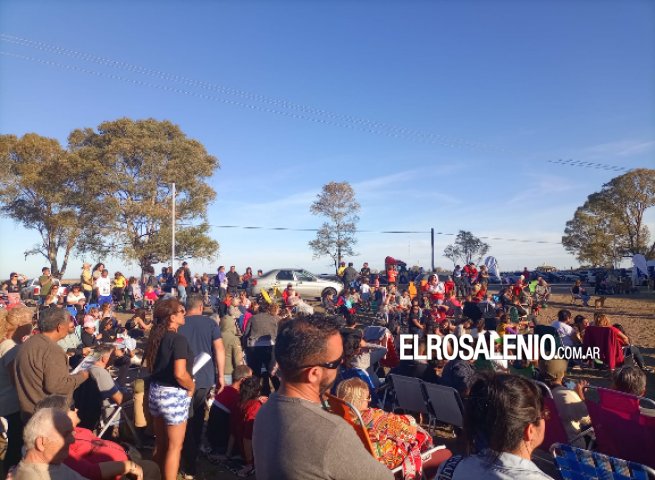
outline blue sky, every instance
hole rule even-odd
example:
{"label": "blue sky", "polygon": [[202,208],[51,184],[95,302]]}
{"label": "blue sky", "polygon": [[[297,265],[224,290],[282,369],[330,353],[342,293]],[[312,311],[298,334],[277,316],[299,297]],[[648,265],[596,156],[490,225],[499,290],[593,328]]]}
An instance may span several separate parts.
{"label": "blue sky", "polygon": [[[361,230],[472,231],[475,235],[557,242],[577,206],[618,173],[600,169],[555,165],[548,161],[570,159],[627,167],[654,167],[655,140],[655,3],[606,1],[317,2],[39,2],[27,0],[0,3],[0,132],[21,135],[30,131],[65,141],[70,130],[122,117],[170,119],[220,159],[221,167],[209,181],[218,195],[208,214],[211,224],[304,228],[320,226],[321,219],[309,214],[309,206],[323,184],[333,180],[352,182],[361,205]],[[307,244],[313,233],[212,229],[221,246],[220,256],[210,262],[191,262],[195,271],[212,271],[220,264],[267,269],[284,265],[303,266],[317,273],[330,271],[328,258],[313,260]],[[380,267],[386,254],[429,266],[429,234],[360,233],[355,262]],[[549,263],[565,269],[578,264],[560,245],[489,241],[502,270]],[[37,234],[0,219],[0,278],[14,269],[33,276],[45,262],[36,256],[23,261],[23,252],[38,240]],[[452,237],[436,236],[436,265],[452,266],[441,254]],[[136,266],[109,258],[109,270],[137,271]],[[68,277],[77,273],[82,260],[73,258]],[[124,63],[95,62],[79,53]],[[655,231],[655,213],[647,216],[651,231]]]}

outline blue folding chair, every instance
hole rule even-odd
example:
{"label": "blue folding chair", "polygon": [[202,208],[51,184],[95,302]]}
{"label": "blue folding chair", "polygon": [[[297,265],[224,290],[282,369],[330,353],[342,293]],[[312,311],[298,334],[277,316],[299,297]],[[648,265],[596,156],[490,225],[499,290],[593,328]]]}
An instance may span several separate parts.
{"label": "blue folding chair", "polygon": [[554,458],[555,462],[563,480],[590,480],[594,479],[611,480],[646,480],[655,476],[655,470],[647,466],[637,463],[628,461],[559,443],[551,445],[550,451]]}

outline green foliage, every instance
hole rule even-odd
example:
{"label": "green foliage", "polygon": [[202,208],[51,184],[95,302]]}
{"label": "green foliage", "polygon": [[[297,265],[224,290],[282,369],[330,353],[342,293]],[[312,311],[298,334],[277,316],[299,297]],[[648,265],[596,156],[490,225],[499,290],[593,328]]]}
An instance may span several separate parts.
{"label": "green foliage", "polygon": [[355,255],[353,248],[357,241],[355,237],[356,231],[356,225],[359,220],[357,213],[360,209],[360,205],[356,200],[354,191],[348,182],[331,182],[325,185],[315,201],[310,208],[311,214],[326,216],[328,221],[324,223],[317,233],[316,238],[308,243],[315,257],[328,256],[332,258],[336,269],[344,255],[351,256]]}
{"label": "green foliage", "polygon": [[[57,140],[31,133],[19,138],[13,135],[0,135],[0,212],[27,228],[38,230],[42,241],[25,252],[25,255],[40,254],[49,262],[53,275],[59,277],[65,273],[70,254],[84,236],[94,237],[98,227],[97,220],[101,218],[96,200],[99,172],[98,165],[93,161],[85,161],[76,155],[62,148]],[[63,252],[63,260],[60,268],[59,260]]]}
{"label": "green foliage", "polygon": [[[111,213],[111,219],[99,250],[116,249],[125,259],[137,261],[143,269],[169,258],[171,247],[171,184],[176,183],[176,252],[180,257],[209,258],[218,251],[218,243],[208,236],[209,227],[206,223],[206,208],[215,197],[215,192],[206,182],[218,166],[217,158],[208,154],[203,145],[197,141],[189,138],[173,122],[150,119],[136,121],[125,118],[100,124],[97,130],[87,129],[73,131],[68,138],[71,151],[84,160],[98,163],[103,173],[100,200],[104,210]],[[200,225],[190,227],[190,222],[202,220]]]}
{"label": "green foliage", "polygon": [[573,253],[581,263],[588,263],[594,266],[613,266],[623,257],[639,254],[643,254],[648,258],[655,258],[655,243],[649,244],[651,234],[644,222],[644,215],[647,209],[655,205],[655,169],[636,169],[613,179],[602,187],[601,191],[591,194],[583,205],[577,209],[572,218],[566,225],[562,242],[568,252]]}
{"label": "green foliage", "polygon": [[444,256],[452,261],[455,265],[459,260],[466,264],[472,261],[479,263],[482,258],[488,253],[490,246],[477,237],[474,236],[471,232],[460,230],[455,240],[454,244],[448,245],[444,250]]}

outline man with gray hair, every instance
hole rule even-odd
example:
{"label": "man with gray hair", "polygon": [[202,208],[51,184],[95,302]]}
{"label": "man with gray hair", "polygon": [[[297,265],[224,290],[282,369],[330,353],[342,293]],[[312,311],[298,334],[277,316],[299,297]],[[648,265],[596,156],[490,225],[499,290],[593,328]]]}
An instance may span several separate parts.
{"label": "man with gray hair", "polygon": [[85,371],[70,376],[66,354],[57,342],[68,336],[69,314],[65,309],[54,308],[43,311],[39,320],[39,328],[41,333],[33,336],[25,342],[15,358],[14,377],[23,421],[27,421],[34,412],[36,404],[45,397],[52,394],[65,395],[70,399],[74,390],[88,378],[89,374]]}
{"label": "man with gray hair", "polygon": [[25,427],[23,436],[26,452],[24,458],[18,465],[13,477],[16,480],[85,480],[83,477],[62,463],[68,457],[70,445],[75,441],[73,423],[65,413],[51,408],[44,408],[35,413]]}

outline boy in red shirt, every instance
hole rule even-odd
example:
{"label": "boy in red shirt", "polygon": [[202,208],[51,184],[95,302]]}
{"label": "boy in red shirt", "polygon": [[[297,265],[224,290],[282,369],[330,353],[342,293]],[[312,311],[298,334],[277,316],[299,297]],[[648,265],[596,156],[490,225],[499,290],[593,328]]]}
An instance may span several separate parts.
{"label": "boy in red shirt", "polygon": [[235,367],[232,375],[233,383],[225,387],[221,392],[216,395],[210,410],[207,428],[207,439],[211,449],[211,453],[208,457],[211,462],[214,463],[223,459],[227,449],[230,432],[231,416],[239,416],[240,408],[240,388],[243,381],[252,376],[252,370],[246,365],[239,365]]}

